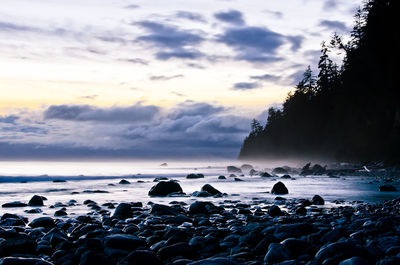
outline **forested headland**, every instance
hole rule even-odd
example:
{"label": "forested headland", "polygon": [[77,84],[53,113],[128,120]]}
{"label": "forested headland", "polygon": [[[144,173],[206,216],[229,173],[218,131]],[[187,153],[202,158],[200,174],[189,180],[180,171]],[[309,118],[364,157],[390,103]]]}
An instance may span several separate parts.
{"label": "forested headland", "polygon": [[[251,133],[245,139],[239,155],[240,159],[297,158],[314,158],[318,157],[342,161],[365,162],[400,162],[400,77],[399,68],[400,31],[397,25],[400,13],[398,0],[371,0],[364,3],[355,15],[355,24],[349,41],[345,42],[335,33],[330,41],[322,43],[321,54],[318,65],[318,71],[314,74],[310,67],[304,73],[303,78],[287,97],[281,108],[269,108],[267,122],[264,127],[258,120],[253,120]],[[345,53],[343,61],[339,66],[330,56],[335,50]]]}

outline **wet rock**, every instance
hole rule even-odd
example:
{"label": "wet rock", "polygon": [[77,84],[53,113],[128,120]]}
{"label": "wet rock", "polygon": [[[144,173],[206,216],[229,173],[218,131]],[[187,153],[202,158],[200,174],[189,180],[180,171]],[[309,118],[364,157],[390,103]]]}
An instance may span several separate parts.
{"label": "wet rock", "polygon": [[359,257],[354,257],[341,261],[339,265],[373,265],[370,262],[366,260]]}
{"label": "wet rock", "polygon": [[166,177],[158,177],[154,179],[153,182],[159,182],[165,180],[165,181],[169,179]]}
{"label": "wet rock", "polygon": [[272,172],[274,174],[287,174],[289,173],[285,168],[281,167],[277,167],[273,169]]}
{"label": "wet rock", "polygon": [[169,165],[167,163],[163,163],[159,165],[162,167],[165,167]]}
{"label": "wet rock", "polygon": [[268,251],[264,258],[264,264],[274,264],[282,262],[291,259],[291,254],[289,250],[284,246],[278,243],[271,243],[268,248]]}
{"label": "wet rock", "polygon": [[249,175],[252,176],[258,175],[260,172],[257,171],[253,169],[252,168],[249,172]]}
{"label": "wet rock", "polygon": [[95,251],[88,250],[81,255],[79,265],[93,265],[108,264],[112,264],[110,259],[105,256],[105,255],[99,253],[93,252]]}
{"label": "wet rock", "polygon": [[187,179],[193,179],[204,178],[204,175],[199,173],[200,174],[195,174],[193,173],[186,176]]}
{"label": "wet rock", "polygon": [[278,225],[275,229],[275,231],[274,236],[279,240],[283,240],[289,238],[296,238],[314,233],[318,231],[318,230],[313,224],[305,223],[295,223],[293,224],[286,224]]}
{"label": "wet rock", "polygon": [[236,177],[235,176],[234,181],[244,181],[242,179]]}
{"label": "wet rock", "polygon": [[181,242],[182,243],[178,243],[160,248],[160,249],[157,253],[159,257],[163,260],[166,260],[171,258],[180,257],[189,258],[194,256],[194,251],[191,246],[187,243]]}
{"label": "wet rock", "polygon": [[290,175],[286,174],[280,177],[283,179],[291,179],[292,177]]}
{"label": "wet rock", "polygon": [[388,192],[398,191],[396,190],[398,189],[394,186],[389,184],[385,185],[383,185],[379,186],[379,191]]}
{"label": "wet rock", "polygon": [[53,263],[48,262],[42,259],[36,258],[32,258],[14,257],[7,257],[0,259],[0,265],[53,265]]}
{"label": "wet rock", "polygon": [[119,181],[119,184],[125,185],[128,184],[132,184],[127,180],[123,179]]}
{"label": "wet rock", "polygon": [[274,205],[272,205],[272,206],[268,208],[268,213],[269,215],[274,217],[276,216],[280,216],[284,215],[284,214],[279,207],[280,206]]}
{"label": "wet rock", "polygon": [[317,195],[314,195],[311,201],[312,204],[315,205],[324,205],[324,200],[321,196]]}
{"label": "wet rock", "polygon": [[120,234],[115,234],[107,236],[103,239],[103,241],[104,253],[109,256],[114,256],[112,255],[121,256],[125,256],[129,254],[130,252],[135,250],[139,247],[145,246],[146,242],[138,237],[132,235]]}
{"label": "wet rock", "polygon": [[239,168],[243,171],[249,171],[253,169],[254,169],[252,165],[248,164],[244,164]]}
{"label": "wet rock", "polygon": [[273,187],[271,191],[271,194],[280,195],[288,194],[288,190],[285,185],[281,182],[280,181],[276,183]]}
{"label": "wet rock", "polygon": [[226,178],[226,177],[222,175],[217,178],[220,180],[225,180]]}
{"label": "wet rock", "polygon": [[61,230],[55,227],[55,228],[52,229],[47,233],[43,236],[42,240],[44,240],[50,243],[53,247],[58,245],[63,242],[67,241],[67,235]]}
{"label": "wet rock", "polygon": [[189,208],[189,214],[193,215],[200,214],[208,214],[212,211],[216,209],[216,206],[210,202],[196,201],[197,202],[192,203]]}
{"label": "wet rock", "polygon": [[196,191],[192,193],[192,196],[197,197],[209,197],[213,196],[209,193],[205,191]]}
{"label": "wet rock", "polygon": [[288,238],[281,242],[281,244],[287,248],[290,252],[292,257],[297,257],[301,255],[306,249],[310,247],[308,242],[305,241],[300,239],[292,238]]}
{"label": "wet rock", "polygon": [[209,184],[205,184],[201,189],[201,191],[205,191],[212,195],[221,195],[222,193],[218,190],[214,188],[214,187]]}
{"label": "wet rock", "polygon": [[29,200],[28,205],[31,206],[42,206],[44,205],[43,200],[43,198],[41,196],[35,195]]}
{"label": "wet rock", "polygon": [[34,208],[36,209],[25,210],[25,212],[31,214],[42,213],[42,210],[38,208]]}
{"label": "wet rock", "polygon": [[48,228],[52,228],[56,226],[55,222],[54,221],[51,217],[40,217],[35,219],[30,222],[29,226],[33,228],[41,227]]}
{"label": "wet rock", "polygon": [[230,173],[242,173],[242,170],[240,168],[233,166],[227,166],[227,172]]}
{"label": "wet rock", "polygon": [[137,250],[132,252],[118,263],[118,265],[163,265],[163,264],[159,258],[152,251],[144,250]]}
{"label": "wet rock", "polygon": [[227,258],[222,258],[223,257],[219,258],[210,258],[197,261],[189,263],[187,264],[190,265],[238,265],[238,263],[233,261],[232,260]]}
{"label": "wet rock", "polygon": [[63,216],[67,216],[68,215],[66,211],[64,210],[57,210],[54,214],[54,216],[59,217]]}
{"label": "wet rock", "polygon": [[35,254],[37,245],[34,239],[29,236],[25,235],[18,235],[18,237],[13,238],[9,238],[3,241],[0,241],[0,257],[10,256],[14,254]]}
{"label": "wet rock", "polygon": [[151,214],[159,216],[164,215],[177,215],[180,213],[174,208],[166,205],[158,204],[153,204],[150,212]]}
{"label": "wet rock", "polygon": [[264,178],[269,178],[273,176],[267,172],[264,172],[259,175]]}
{"label": "wet rock", "polygon": [[124,219],[131,218],[133,215],[133,213],[131,205],[127,203],[120,203],[117,207],[114,212],[113,217],[119,219]]}
{"label": "wet rock", "polygon": [[15,202],[11,202],[3,204],[2,205],[3,208],[8,208],[21,207],[25,207],[28,205],[25,203],[23,203],[19,201],[13,201]]}
{"label": "wet rock", "polygon": [[151,188],[148,194],[150,196],[167,196],[172,193],[182,193],[183,191],[181,187],[177,182],[171,180],[169,181],[161,181]]}

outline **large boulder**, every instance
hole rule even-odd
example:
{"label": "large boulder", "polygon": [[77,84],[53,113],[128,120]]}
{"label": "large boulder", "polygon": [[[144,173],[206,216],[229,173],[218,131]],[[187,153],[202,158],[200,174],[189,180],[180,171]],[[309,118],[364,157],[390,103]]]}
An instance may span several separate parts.
{"label": "large boulder", "polygon": [[42,206],[44,205],[43,201],[43,197],[36,195],[34,195],[30,200],[28,203],[29,206]]}
{"label": "large boulder", "polygon": [[196,174],[194,173],[190,173],[192,174],[189,174],[185,177],[188,179],[193,179],[204,178],[204,175],[200,173]]}
{"label": "large boulder", "polygon": [[242,170],[240,168],[233,166],[227,166],[227,172],[230,173],[242,173]]}
{"label": "large boulder", "polygon": [[17,237],[9,238],[0,242],[0,257],[10,256],[14,254],[35,254],[36,250],[37,244],[34,239],[29,236],[25,235],[20,235]]}
{"label": "large boulder", "polygon": [[271,194],[280,195],[288,194],[288,190],[285,185],[281,182],[280,181],[275,184],[274,185],[271,191]]}
{"label": "large boulder", "polygon": [[264,259],[264,264],[275,264],[291,259],[291,254],[289,250],[284,245],[277,243],[271,243],[268,248],[268,251]]}
{"label": "large boulder", "polygon": [[203,191],[207,192],[212,195],[221,195],[222,193],[218,190],[214,188],[214,187],[209,184],[205,184],[201,189],[201,191]]}
{"label": "large boulder", "polygon": [[133,215],[133,213],[131,205],[127,203],[120,203],[115,210],[114,213],[113,217],[119,219],[124,219],[131,218]]}
{"label": "large boulder", "polygon": [[321,196],[317,195],[314,195],[311,201],[312,204],[315,205],[324,205],[324,200]]}
{"label": "large boulder", "polygon": [[41,227],[48,228],[52,228],[56,226],[55,222],[54,221],[51,217],[40,217],[35,219],[30,222],[29,226],[33,228]]}
{"label": "large boulder", "polygon": [[277,167],[273,169],[272,172],[274,174],[287,174],[289,173],[285,168],[281,167]]}
{"label": "large boulder", "polygon": [[252,165],[248,164],[244,164],[239,168],[243,171],[249,171],[253,169],[254,169]]}
{"label": "large boulder", "polygon": [[151,188],[149,192],[148,193],[149,196],[167,196],[172,193],[182,193],[183,191],[181,187],[176,181],[171,180],[169,181],[161,181]]}

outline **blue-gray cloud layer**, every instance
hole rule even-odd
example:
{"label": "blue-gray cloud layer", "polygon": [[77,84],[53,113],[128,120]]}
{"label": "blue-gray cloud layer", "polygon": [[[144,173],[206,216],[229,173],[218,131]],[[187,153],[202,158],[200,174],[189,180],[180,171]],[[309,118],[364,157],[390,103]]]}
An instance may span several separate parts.
{"label": "blue-gray cloud layer", "polygon": [[242,12],[241,12],[237,10],[228,10],[230,11],[219,12],[214,15],[216,19],[223,22],[235,25],[241,25],[245,24],[245,23]]}
{"label": "blue-gray cloud layer", "polygon": [[54,105],[47,108],[38,116],[23,113],[19,115],[1,116],[0,123],[0,157],[7,158],[15,157],[26,158],[101,157],[115,157],[160,158],[177,157],[188,158],[214,156],[229,158],[236,157],[241,144],[249,129],[250,120],[248,118],[230,114],[231,109],[221,106],[202,102],[186,101],[169,108],[162,108],[149,105],[136,104],[128,107],[111,107],[103,108],[86,105]]}

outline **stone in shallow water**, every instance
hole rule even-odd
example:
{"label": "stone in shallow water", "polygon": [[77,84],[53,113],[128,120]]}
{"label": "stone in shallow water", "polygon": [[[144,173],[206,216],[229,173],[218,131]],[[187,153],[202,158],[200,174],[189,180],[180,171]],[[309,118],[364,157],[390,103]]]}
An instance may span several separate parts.
{"label": "stone in shallow water", "polygon": [[288,190],[285,185],[281,182],[280,181],[275,184],[274,185],[271,191],[271,194],[280,195],[288,194]]}
{"label": "stone in shallow water", "polygon": [[11,202],[3,204],[2,207],[5,208],[21,207],[24,207],[28,205],[25,203],[23,203],[19,201],[13,201],[15,202]]}
{"label": "stone in shallow water", "polygon": [[133,215],[133,213],[131,205],[127,203],[120,203],[117,207],[115,211],[113,216],[114,218],[123,219],[131,218]]}
{"label": "stone in shallow water", "polygon": [[317,195],[314,195],[311,202],[314,205],[324,205],[324,200],[321,196]]}
{"label": "stone in shallow water", "polygon": [[284,215],[282,211],[280,210],[279,206],[273,205],[268,209],[268,214],[271,216],[275,217],[276,216],[280,216]]}
{"label": "stone in shallow water", "polygon": [[205,184],[201,189],[201,191],[205,191],[212,195],[217,195],[222,194],[219,190],[215,189],[212,185],[208,184]]}
{"label": "stone in shallow water", "polygon": [[177,193],[182,193],[183,191],[181,187],[177,182],[171,180],[169,181],[161,181],[151,188],[148,194],[150,196],[168,196],[169,194],[179,192]]}
{"label": "stone in shallow water", "polygon": [[397,191],[396,187],[392,186],[394,185],[386,184],[388,185],[382,185],[379,187],[379,191],[389,192],[393,191]]}
{"label": "stone in shallow water", "polygon": [[199,173],[200,174],[195,174],[193,173],[186,176],[187,179],[193,179],[204,178],[204,175]]}
{"label": "stone in shallow water", "polygon": [[119,184],[129,184],[131,183],[127,180],[124,179],[120,180]]}
{"label": "stone in shallow water", "polygon": [[43,200],[44,199],[40,196],[36,195],[34,195],[30,200],[28,203],[29,206],[42,206],[44,205]]}

